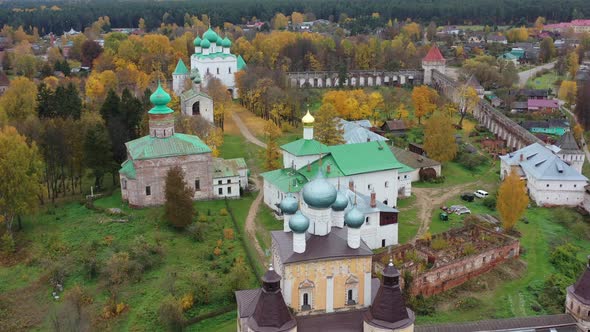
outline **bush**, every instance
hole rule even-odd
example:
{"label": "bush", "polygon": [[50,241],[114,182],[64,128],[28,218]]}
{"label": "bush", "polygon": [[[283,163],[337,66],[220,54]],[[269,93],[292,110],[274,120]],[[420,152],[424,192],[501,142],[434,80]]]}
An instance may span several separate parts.
{"label": "bush", "polygon": [[550,257],[550,261],[559,273],[573,280],[577,278],[582,272],[584,268],[584,264],[577,259],[577,254],[582,249],[570,243],[567,243],[562,245],[555,248],[551,253]]}
{"label": "bush", "polygon": [[497,201],[497,199],[495,195],[490,195],[483,200],[483,205],[487,207],[487,208],[491,210],[495,210]]}
{"label": "bush", "polygon": [[207,224],[203,222],[196,222],[188,226],[187,231],[190,237],[194,240],[198,242],[200,242],[204,240],[204,235],[206,231],[207,227]]}
{"label": "bush", "polygon": [[444,249],[448,247],[448,242],[443,238],[436,238],[431,241],[431,248],[435,250],[440,250]]}
{"label": "bush", "polygon": [[458,154],[456,161],[460,164],[465,168],[472,171],[482,164],[485,163],[486,159],[485,157],[477,153],[469,153],[465,151],[463,151]]}
{"label": "bush", "polygon": [[142,269],[141,265],[131,259],[129,253],[125,252],[120,252],[112,255],[106,262],[102,272],[104,281],[110,286],[120,285],[132,281],[137,281],[141,278]]}
{"label": "bush", "polygon": [[162,302],[158,310],[159,320],[163,325],[167,327],[169,331],[182,331],[185,321],[184,314],[183,316],[182,306],[178,300],[173,297],[174,296],[169,295]]}
{"label": "bush", "polygon": [[467,297],[460,299],[456,304],[457,309],[461,311],[465,311],[476,308],[480,306],[481,306],[481,300],[478,299],[473,297]]}
{"label": "bush", "polygon": [[228,216],[229,214],[227,209],[226,208],[222,208],[219,212],[219,215],[222,216]]}
{"label": "bush", "polygon": [[183,311],[186,311],[192,308],[194,303],[194,297],[192,293],[188,293],[183,296],[180,301],[181,302],[181,306]]}
{"label": "bush", "polygon": [[6,232],[0,239],[0,253],[7,255],[9,255],[15,252],[15,244],[14,240],[12,236]]}
{"label": "bush", "polygon": [[411,298],[408,304],[411,308],[417,315],[428,316],[434,314],[436,311],[436,297],[432,297],[426,298],[421,295]]}
{"label": "bush", "polygon": [[150,243],[146,240],[144,236],[140,235],[140,236],[135,237],[131,246],[131,256],[135,262],[136,262],[140,265],[142,270],[148,270],[155,266],[157,266],[162,260],[163,253],[162,249],[159,245]]}
{"label": "bush", "polygon": [[421,168],[419,172],[419,176],[421,181],[426,181],[426,182],[434,180],[437,176],[436,171],[432,168]]}
{"label": "bush", "polygon": [[224,239],[229,240],[233,240],[234,238],[234,230],[230,228],[226,228],[223,230],[224,238]]}
{"label": "bush", "polygon": [[463,254],[464,256],[468,256],[474,254],[475,252],[475,248],[472,243],[468,243],[464,245],[463,250]]}

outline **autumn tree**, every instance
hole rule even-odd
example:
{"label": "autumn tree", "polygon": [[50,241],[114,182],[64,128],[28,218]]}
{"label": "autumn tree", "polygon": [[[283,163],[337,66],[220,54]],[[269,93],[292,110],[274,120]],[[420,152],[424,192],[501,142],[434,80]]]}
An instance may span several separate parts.
{"label": "autumn tree", "polygon": [[460,97],[459,108],[460,118],[458,124],[460,128],[465,117],[468,113],[472,113],[475,108],[480,100],[476,90],[472,86],[463,85],[460,90]]}
{"label": "autumn tree", "polygon": [[558,95],[559,99],[561,99],[565,101],[571,105],[575,102],[576,98],[577,89],[577,85],[576,81],[563,80],[561,84],[559,90]]}
{"label": "autumn tree", "polygon": [[575,139],[575,140],[579,142],[582,138],[584,133],[584,129],[579,123],[575,125],[573,129],[573,135]]}
{"label": "autumn tree", "polygon": [[409,111],[407,110],[405,105],[404,103],[400,103],[398,107],[396,108],[395,113],[395,118],[397,118],[399,120],[405,120],[407,119],[409,115]]}
{"label": "autumn tree", "polygon": [[454,135],[455,131],[451,122],[451,117],[442,112],[437,111],[429,118],[424,127],[424,149],[429,157],[442,163],[449,161],[454,159],[457,153],[457,146]]}
{"label": "autumn tree", "polygon": [[331,104],[323,104],[320,108],[315,117],[314,136],[317,140],[326,145],[338,145],[344,143],[343,135],[344,131],[340,124],[339,118],[334,106]]}
{"label": "autumn tree", "polygon": [[288,25],[288,19],[284,14],[280,13],[276,13],[276,14],[272,20],[272,27],[274,30],[278,30],[285,29]]}
{"label": "autumn tree", "polygon": [[273,121],[267,120],[264,129],[264,131],[267,144],[264,154],[264,168],[267,170],[273,170],[281,168],[282,161],[281,154],[277,141],[281,134],[281,130]]}
{"label": "autumn tree", "polygon": [[11,83],[9,87],[6,91],[0,98],[0,106],[6,113],[9,119],[15,121],[21,121],[27,118],[27,117],[35,114],[37,102],[37,87],[34,82],[25,77],[16,77]]}
{"label": "autumn tree", "polygon": [[435,111],[438,94],[434,89],[428,87],[428,86],[423,85],[414,88],[411,96],[415,111],[414,115],[418,118],[418,123],[421,123],[421,118]]}
{"label": "autumn tree", "polygon": [[516,171],[513,169],[510,174],[505,177],[499,188],[496,206],[501,218],[502,224],[505,230],[508,231],[512,230],[525,211],[529,203],[529,199],[524,181],[522,181]]}
{"label": "autumn tree", "polygon": [[568,54],[567,58],[567,62],[568,74],[569,72],[571,78],[574,79],[578,70],[580,65],[579,62],[579,57],[577,53],[576,52],[572,52]]}
{"label": "autumn tree", "polygon": [[295,11],[291,14],[291,21],[294,26],[298,26],[302,24],[304,20],[303,14]]}
{"label": "autumn tree", "polygon": [[165,212],[165,217],[172,226],[179,229],[184,228],[192,223],[192,220],[195,213],[193,203],[194,190],[185,182],[183,169],[178,166],[172,168],[166,173],[165,186],[165,202],[164,206]]}
{"label": "autumn tree", "polygon": [[25,137],[19,134],[15,127],[6,126],[0,129],[0,223],[4,223],[8,235],[12,237],[12,228],[15,220],[18,216],[30,213],[34,210],[39,202],[39,196],[42,190],[41,184],[42,170],[42,160],[35,144],[28,144]]}
{"label": "autumn tree", "polygon": [[93,65],[93,61],[101,54],[103,50],[101,46],[97,42],[93,40],[87,40],[82,43],[81,48],[81,58],[83,66],[92,67]]}

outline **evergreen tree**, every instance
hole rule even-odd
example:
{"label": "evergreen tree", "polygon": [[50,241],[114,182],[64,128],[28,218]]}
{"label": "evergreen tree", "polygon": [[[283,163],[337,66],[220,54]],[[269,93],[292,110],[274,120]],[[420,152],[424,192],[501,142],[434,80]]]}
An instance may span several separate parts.
{"label": "evergreen tree", "polygon": [[96,124],[87,130],[83,148],[84,152],[83,159],[84,157],[84,163],[92,172],[95,178],[95,187],[101,187],[104,174],[112,170],[113,166],[112,149],[108,131],[106,129],[102,124]]}
{"label": "evergreen tree", "polygon": [[53,94],[51,90],[47,86],[45,83],[41,83],[38,88],[37,99],[37,106],[36,110],[39,118],[48,118],[56,116],[50,113],[53,111],[51,104],[53,100]]}
{"label": "evergreen tree", "polygon": [[579,80],[577,86],[578,84],[578,89],[577,93],[575,113],[579,123],[588,131],[590,128],[590,80]]}
{"label": "evergreen tree", "polygon": [[137,98],[133,96],[129,90],[125,88],[121,96],[120,109],[121,114],[125,117],[125,122],[127,129],[128,137],[133,140],[139,136],[139,128],[140,124],[143,114],[143,106],[141,101]]}
{"label": "evergreen tree", "polygon": [[192,188],[188,186],[184,179],[184,171],[178,166],[177,166],[170,169],[166,174],[165,187],[165,217],[172,226],[179,229],[184,228],[191,224],[194,214],[193,198],[194,192]]}

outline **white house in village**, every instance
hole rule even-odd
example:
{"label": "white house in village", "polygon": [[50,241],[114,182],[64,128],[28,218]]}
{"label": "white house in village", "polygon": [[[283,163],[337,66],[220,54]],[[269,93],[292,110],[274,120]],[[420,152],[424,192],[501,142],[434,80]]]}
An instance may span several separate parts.
{"label": "white house in village", "polygon": [[530,198],[539,206],[576,206],[583,203],[585,194],[585,187],[589,180],[573,167],[569,165],[553,150],[538,143],[535,143],[526,147],[506,155],[500,157],[501,161],[501,179],[508,175],[514,168],[522,178],[526,180],[526,184]]}

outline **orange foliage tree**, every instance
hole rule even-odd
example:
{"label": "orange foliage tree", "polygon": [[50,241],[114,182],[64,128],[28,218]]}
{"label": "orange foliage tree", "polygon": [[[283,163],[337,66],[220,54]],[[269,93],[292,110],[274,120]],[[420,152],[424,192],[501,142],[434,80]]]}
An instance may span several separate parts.
{"label": "orange foliage tree", "polygon": [[436,108],[436,104],[438,97],[438,93],[433,89],[427,86],[423,85],[414,88],[411,96],[415,111],[414,115],[418,118],[418,123],[421,123],[421,118],[433,112]]}
{"label": "orange foliage tree", "polygon": [[497,204],[497,209],[499,212],[504,229],[508,231],[513,229],[517,222],[525,211],[529,203],[529,199],[525,185],[525,182],[521,180],[519,176],[514,169],[513,169],[509,175],[505,177],[503,182],[500,186],[498,193]]}

